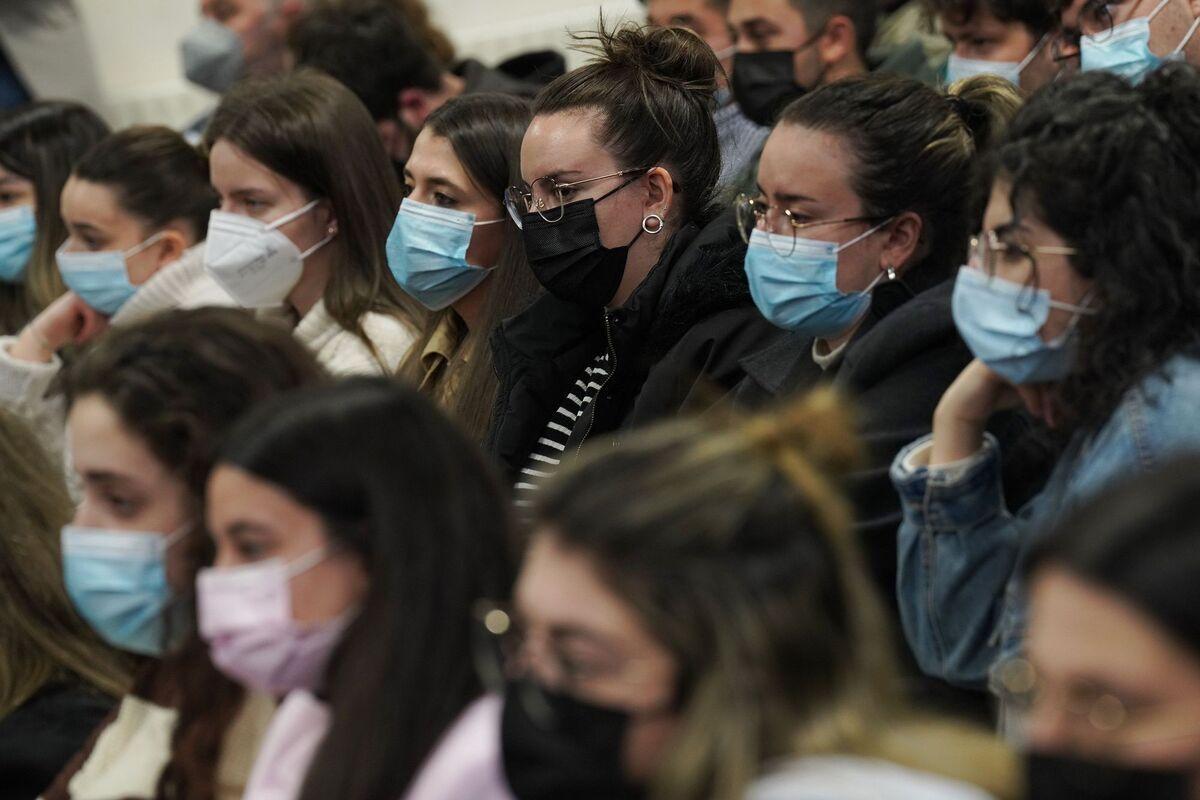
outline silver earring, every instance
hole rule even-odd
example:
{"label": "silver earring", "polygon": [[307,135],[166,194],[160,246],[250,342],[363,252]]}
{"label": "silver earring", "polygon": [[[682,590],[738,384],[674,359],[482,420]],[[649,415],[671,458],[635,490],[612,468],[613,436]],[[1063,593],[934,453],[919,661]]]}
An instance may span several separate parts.
{"label": "silver earring", "polygon": [[[659,215],[655,214],[649,214],[643,219],[642,226],[643,231],[651,235],[656,235],[662,232],[665,225],[663,218]],[[648,227],[648,222],[653,219],[657,221],[657,225],[653,230]]]}
{"label": "silver earring", "polygon": [[897,275],[894,267],[888,266],[886,269],[887,277],[889,281],[893,281],[897,279]]}

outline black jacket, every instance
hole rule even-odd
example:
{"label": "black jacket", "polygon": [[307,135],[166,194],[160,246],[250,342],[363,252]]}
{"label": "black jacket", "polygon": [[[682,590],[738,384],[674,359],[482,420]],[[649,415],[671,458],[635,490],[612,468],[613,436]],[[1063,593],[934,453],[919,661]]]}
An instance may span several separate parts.
{"label": "black jacket", "polygon": [[743,267],[745,248],[729,212],[702,228],[689,223],[672,237],[656,266],[623,307],[609,312],[566,302],[544,294],[525,311],[502,324],[490,338],[500,387],[486,445],[515,481],[550,418],[587,365],[608,347],[614,359],[608,380],[586,413],[577,421],[567,452],[575,453],[585,440],[615,440],[615,431],[651,422],[720,397],[743,377],[741,359],[780,334],[761,318],[751,299]]}
{"label": "black jacket", "polygon": [[[867,318],[850,341],[839,362],[824,372],[812,359],[814,338],[791,334],[741,361],[747,375],[732,394],[734,402],[755,408],[824,383],[840,388],[854,403],[868,459],[866,466],[852,476],[847,486],[855,510],[860,547],[878,592],[897,620],[897,533],[902,515],[900,501],[889,476],[891,462],[903,447],[931,432],[933,413],[944,392],[973,358],[957,331],[950,311],[954,278],[917,278],[881,284],[875,291]],[[1031,426],[1024,414],[1002,414],[989,425],[1006,454],[1006,488],[1012,508],[1019,507],[1039,490],[1053,460],[1030,434]],[[981,699],[950,691],[936,682],[918,681],[912,689],[922,700],[942,706],[944,710],[986,715]]]}
{"label": "black jacket", "polygon": [[0,797],[4,800],[32,800],[48,787],[61,770],[83,746],[91,734],[116,704],[113,699],[76,686],[57,684],[45,688],[18,708],[0,720]]}

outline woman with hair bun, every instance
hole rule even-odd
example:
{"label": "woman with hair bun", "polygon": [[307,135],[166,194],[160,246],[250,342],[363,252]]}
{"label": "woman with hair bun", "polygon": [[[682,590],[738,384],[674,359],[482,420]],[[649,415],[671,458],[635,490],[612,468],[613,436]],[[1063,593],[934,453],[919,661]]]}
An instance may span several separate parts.
{"label": "woman with hair bun", "polygon": [[536,99],[521,151],[521,183],[508,192],[507,209],[521,228],[530,267],[549,294],[500,327],[492,342],[501,386],[488,444],[516,482],[519,505],[527,505],[541,482],[586,441],[615,441],[620,429],[675,413],[697,394],[697,385],[729,388],[740,376],[737,359],[771,333],[756,314],[740,267],[743,250],[730,216],[713,217],[709,209],[720,170],[718,138],[712,115],[718,62],[712,50],[695,34],[682,29],[603,28],[579,39],[593,42],[594,60],[549,84]]}
{"label": "woman with hair bun", "polygon": [[[739,224],[749,243],[745,265],[754,299],[762,313],[787,335],[743,361],[747,376],[734,393],[735,401],[753,408],[825,383],[835,385],[853,399],[861,412],[862,434],[871,451],[848,485],[856,510],[856,529],[878,590],[895,610],[896,535],[903,511],[888,479],[888,468],[899,450],[925,431],[940,396],[972,357],[955,329],[950,307],[954,271],[963,261],[982,206],[976,187],[982,152],[999,137],[1021,102],[1017,88],[994,76],[974,77],[941,92],[907,77],[879,75],[839,82],[813,92],[788,106],[768,140],[758,169],[758,196],[739,198]],[[982,712],[987,698],[953,695],[955,707],[963,699]],[[946,687],[922,682],[920,687],[944,696]]]}
{"label": "woman with hair bun", "polygon": [[680,800],[860,798],[899,800],[977,800],[1014,795],[1012,759],[989,734],[916,717],[897,696],[889,635],[852,534],[850,508],[836,488],[840,477],[859,460],[843,398],[823,390],[774,414],[743,418],[717,412],[653,427],[615,448],[592,447],[539,492],[529,544],[510,610],[497,607],[484,614],[505,668],[492,671],[507,680],[501,735],[507,779],[518,800],[577,798]]}
{"label": "woman with hair bun", "polygon": [[[905,516],[899,539],[899,599],[906,634],[924,671],[964,685],[984,685],[997,661],[1017,654],[1023,646],[1026,601],[1018,569],[1039,534],[1091,499],[1182,452],[1200,450],[1200,251],[1194,234],[1200,226],[1200,77],[1191,67],[1169,64],[1138,85],[1108,73],[1083,74],[1047,87],[1019,112],[995,157],[997,169],[980,236],[954,287],[953,310],[956,324],[975,357],[945,393],[933,415],[932,434],[906,447],[893,462],[892,478],[901,495]],[[1049,431],[1062,450],[1041,493],[1014,514],[1003,501],[1000,452],[985,426],[997,411],[1022,406]]]}

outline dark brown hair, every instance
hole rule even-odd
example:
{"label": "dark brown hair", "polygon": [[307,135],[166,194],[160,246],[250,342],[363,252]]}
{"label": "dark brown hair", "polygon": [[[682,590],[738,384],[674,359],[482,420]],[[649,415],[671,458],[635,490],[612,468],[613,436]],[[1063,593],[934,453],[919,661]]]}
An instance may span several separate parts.
{"label": "dark brown hair", "polygon": [[[538,283],[525,257],[522,238],[508,214],[502,211],[505,239],[498,262],[485,283],[487,294],[482,317],[439,378],[439,401],[475,441],[481,441],[486,434],[498,384],[488,337],[500,322],[526,308],[538,292]],[[521,141],[531,118],[528,101],[501,94],[483,93],[455,98],[431,114],[425,126],[447,140],[474,185],[503,208],[506,187],[519,180],[519,158]],[[399,374],[418,384],[425,374],[421,356],[441,319],[456,312],[446,308],[431,325],[423,338],[414,345]]]}
{"label": "dark brown hair", "polygon": [[90,109],[77,103],[46,101],[29,104],[0,116],[0,166],[34,184],[37,232],[31,257],[22,284],[0,283],[0,333],[15,333],[47,305],[66,290],[56,264],[56,251],[67,238],[67,230],[60,213],[60,195],[75,163],[91,147],[109,133],[107,125]]}
{"label": "dark brown hair", "polygon": [[330,77],[306,69],[282,76],[242,82],[224,96],[203,137],[209,151],[218,140],[225,140],[273,172],[300,186],[311,199],[326,199],[331,204],[340,232],[327,246],[333,254],[334,268],[323,297],[328,312],[343,329],[353,332],[374,351],[374,346],[362,327],[362,317],[371,311],[389,314],[423,331],[427,314],[398,286],[387,265],[385,245],[401,201],[400,187],[370,114],[353,92]]}
{"label": "dark brown hair", "polygon": [[988,76],[962,81],[945,94],[912,79],[884,74],[844,80],[815,90],[786,107],[778,124],[799,126],[832,134],[842,140],[854,160],[852,182],[865,216],[883,219],[908,211],[918,214],[923,222],[922,239],[929,254],[906,274],[929,285],[950,277],[954,269],[965,262],[967,243],[979,220],[980,153],[995,141],[1020,102],[1016,89]]}
{"label": "dark brown hair", "polygon": [[924,0],[925,9],[932,16],[942,15],[962,25],[970,21],[980,9],[985,10],[1002,23],[1016,22],[1023,25],[1035,36],[1041,36],[1054,29],[1058,21],[1049,4],[1041,0]]}
{"label": "dark brown hair", "polygon": [[300,798],[307,800],[372,800],[402,797],[443,734],[483,690],[473,662],[474,604],[481,599],[506,599],[510,586],[509,504],[484,455],[460,433],[418,392],[387,378],[359,378],[270,400],[238,424],[222,451],[220,463],[235,466],[275,486],[321,517],[331,543],[360,560],[369,577],[367,594],[333,655],[323,683],[331,714],[330,727],[308,768]]}
{"label": "dark brown hair", "polygon": [[[208,308],[167,313],[140,325],[112,330],[83,353],[60,377],[68,407],[83,396],[97,395],[115,410],[124,426],[187,485],[194,519],[200,519],[204,486],[223,437],[238,419],[260,401],[290,389],[323,382],[328,377],[309,352],[285,329],[257,321],[244,310]],[[142,675],[136,688],[140,695],[168,698],[180,713],[174,734],[171,758],[160,779],[158,797],[185,800],[207,800],[215,795],[217,765],[226,731],[242,706],[243,690],[212,667],[205,645],[193,631],[185,645]],[[200,568],[212,563],[212,541],[201,525],[196,525],[186,541],[188,586]]]}
{"label": "dark brown hair", "polygon": [[66,683],[116,698],[127,692],[131,681],[131,658],[104,643],[75,612],[63,582],[60,529],[72,520],[73,504],[64,484],[61,467],[50,459],[22,419],[0,409],[0,466],[4,473],[0,486],[0,637],[0,720],[52,683]]}
{"label": "dark brown hair", "polygon": [[586,43],[579,48],[596,56],[589,63],[554,80],[534,99],[534,116],[579,109],[598,111],[602,119],[595,133],[596,141],[609,152],[624,170],[662,166],[671,173],[681,197],[682,221],[701,215],[711,201],[722,163],[713,115],[720,64],[710,47],[693,32],[678,28],[653,28],[628,25],[608,31],[602,16],[596,33],[574,35],[575,40]]}
{"label": "dark brown hair", "polygon": [[72,173],[76,178],[105,186],[113,190],[121,207],[142,222],[147,232],[155,231],[177,220],[187,223],[195,242],[205,239],[210,212],[219,205],[218,195],[210,183],[207,159],[173,130],[160,126],[134,126],[111,135],[90,149],[76,165]]}

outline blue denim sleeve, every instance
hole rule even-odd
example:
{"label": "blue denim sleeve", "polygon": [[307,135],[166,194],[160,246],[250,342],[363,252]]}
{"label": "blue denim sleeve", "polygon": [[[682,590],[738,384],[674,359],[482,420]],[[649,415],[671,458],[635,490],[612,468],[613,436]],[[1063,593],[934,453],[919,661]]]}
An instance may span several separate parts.
{"label": "blue denim sleeve", "polygon": [[902,450],[893,463],[891,476],[901,498],[903,515],[898,544],[898,599],[904,633],[921,669],[927,674],[961,686],[985,689],[991,664],[1016,640],[1019,621],[1004,612],[1016,590],[1011,585],[1016,568],[1024,517],[1014,517],[1004,505],[998,444],[989,434],[984,452],[965,469],[952,471],[906,466],[911,454],[931,441],[927,436]]}

